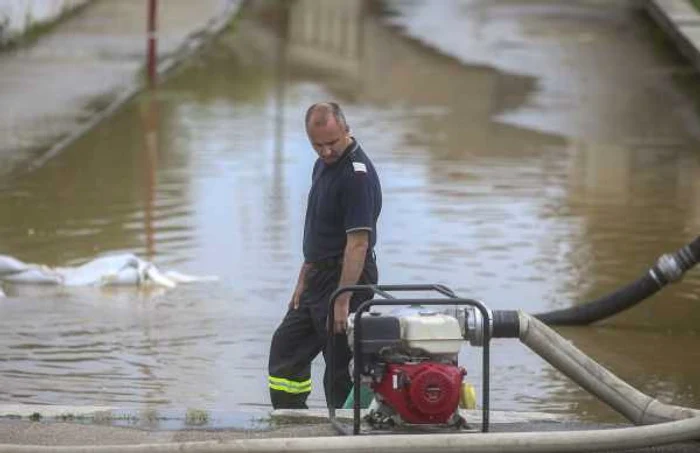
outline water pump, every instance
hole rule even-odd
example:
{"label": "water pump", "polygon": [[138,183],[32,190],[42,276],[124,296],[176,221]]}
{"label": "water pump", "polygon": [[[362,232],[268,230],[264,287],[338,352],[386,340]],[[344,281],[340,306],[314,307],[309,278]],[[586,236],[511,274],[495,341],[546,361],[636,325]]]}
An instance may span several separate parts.
{"label": "water pump", "polygon": [[[361,342],[361,380],[371,387],[376,395],[365,421],[376,428],[408,424],[423,425],[445,425],[458,427],[465,424],[458,411],[466,370],[458,365],[457,356],[463,342],[462,331],[458,319],[426,307],[406,307],[384,315],[377,312],[371,312],[361,318],[363,328]],[[355,333],[355,324],[351,322],[348,329],[348,338],[352,346]]]}
{"label": "water pump", "polygon": [[[355,384],[352,394],[353,428],[349,431],[336,417],[335,402],[329,403],[329,418],[334,427],[343,434],[361,434],[361,387],[371,387],[374,397],[363,420],[374,430],[406,426],[436,428],[462,428],[468,426],[460,414],[459,407],[474,408],[476,404],[473,387],[465,381],[466,370],[458,364],[458,355],[461,347],[467,340],[471,345],[482,347],[482,410],[481,431],[487,432],[489,425],[489,398],[490,378],[489,369],[491,329],[475,328],[492,325],[492,312],[481,301],[458,298],[452,290],[442,285],[355,285],[338,289],[331,297],[329,316],[332,324],[335,301],[340,294],[349,291],[372,291],[376,297],[360,304],[348,322],[348,339],[353,358],[353,380]],[[391,293],[402,292],[437,292],[440,297],[422,298],[397,298]],[[331,340],[330,359],[330,394],[333,394],[335,335]],[[381,306],[392,309],[378,311],[373,309]]]}

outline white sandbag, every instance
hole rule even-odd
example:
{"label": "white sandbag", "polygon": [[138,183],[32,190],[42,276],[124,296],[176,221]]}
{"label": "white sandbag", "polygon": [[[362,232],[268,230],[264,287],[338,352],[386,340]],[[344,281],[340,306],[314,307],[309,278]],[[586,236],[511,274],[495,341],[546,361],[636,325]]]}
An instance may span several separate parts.
{"label": "white sandbag", "polygon": [[29,265],[18,260],[10,256],[4,255],[0,255],[0,277],[4,275],[13,274],[29,269]]}
{"label": "white sandbag", "polygon": [[[56,268],[65,278],[65,286],[79,286],[100,285],[105,283],[104,280],[109,280],[117,276],[120,272],[131,269],[138,273],[139,269],[140,259],[134,255],[130,254],[118,254],[99,257],[77,267]],[[135,279],[132,284],[136,285],[139,284],[140,279]],[[125,276],[123,282],[129,281]],[[120,281],[117,277],[116,281]]]}
{"label": "white sandbag", "polygon": [[129,267],[130,268],[125,268],[117,272],[109,273],[100,277],[99,286],[137,286],[141,284],[141,276],[137,268]]}
{"label": "white sandbag", "polygon": [[76,267],[62,267],[52,268],[45,266],[24,263],[14,258],[4,255],[0,255],[0,266],[5,272],[0,271],[0,281],[27,284],[48,284],[68,286],[139,286],[150,285],[167,288],[174,288],[179,283],[187,283],[216,280],[216,277],[201,277],[185,275],[174,271],[162,272],[153,263],[143,260],[132,254],[113,254],[102,256]]}
{"label": "white sandbag", "polygon": [[64,279],[62,275],[45,266],[32,266],[21,272],[0,276],[2,280],[13,283],[45,285],[61,285],[64,283]]}
{"label": "white sandbag", "polygon": [[154,266],[148,266],[144,271],[146,278],[151,281],[159,285],[172,288],[176,287],[176,283],[168,278],[164,275]]}

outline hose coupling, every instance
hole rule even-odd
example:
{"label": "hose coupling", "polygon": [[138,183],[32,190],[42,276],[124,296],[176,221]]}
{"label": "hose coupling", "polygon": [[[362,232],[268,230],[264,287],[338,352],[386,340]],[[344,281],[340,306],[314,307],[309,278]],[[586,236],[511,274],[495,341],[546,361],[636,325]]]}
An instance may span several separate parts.
{"label": "hose coupling", "polygon": [[655,268],[661,275],[666,282],[669,283],[680,280],[685,272],[683,259],[680,253],[674,254],[663,254],[657,261]]}
{"label": "hose coupling", "polygon": [[[475,307],[466,307],[464,310],[464,338],[473,346],[483,346],[485,338],[485,326],[484,317],[480,311]],[[491,324],[489,327],[489,333],[491,330]]]}
{"label": "hose coupling", "polygon": [[520,334],[520,319],[517,311],[511,310],[503,310],[489,311],[489,315],[490,321],[487,328],[483,314],[474,307],[469,307],[464,310],[464,338],[473,346],[483,346],[485,341],[485,332],[489,331],[489,338],[518,338]]}

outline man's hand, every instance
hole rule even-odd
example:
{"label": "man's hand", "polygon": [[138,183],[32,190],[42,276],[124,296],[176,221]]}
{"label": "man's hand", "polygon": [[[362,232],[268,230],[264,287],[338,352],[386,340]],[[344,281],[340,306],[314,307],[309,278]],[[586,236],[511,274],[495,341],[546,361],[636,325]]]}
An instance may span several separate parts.
{"label": "man's hand", "polygon": [[[336,300],[334,307],[334,326],[329,326],[329,333],[339,334],[346,332],[351,297],[353,293],[347,292],[340,295]],[[330,316],[327,323],[330,324]]]}
{"label": "man's hand", "polygon": [[297,310],[299,306],[301,297],[305,289],[306,285],[306,276],[307,272],[310,267],[309,263],[303,263],[301,267],[294,292],[291,299],[288,304],[289,309]]}
{"label": "man's hand", "polygon": [[298,310],[301,296],[304,290],[304,285],[303,281],[297,284],[294,292],[291,299],[288,304],[289,309]]}

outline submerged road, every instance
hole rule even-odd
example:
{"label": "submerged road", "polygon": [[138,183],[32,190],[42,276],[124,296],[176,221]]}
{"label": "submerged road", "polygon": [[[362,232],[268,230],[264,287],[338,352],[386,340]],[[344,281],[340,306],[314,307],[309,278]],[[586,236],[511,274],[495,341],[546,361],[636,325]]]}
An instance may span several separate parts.
{"label": "submerged road", "polygon": [[[386,192],[377,248],[382,283],[443,283],[496,309],[550,310],[599,297],[638,277],[660,254],[675,250],[700,232],[700,155],[696,149],[700,120],[694,105],[699,81],[672,48],[657,40],[654,27],[633,2],[481,0],[441,2],[387,1],[385,9],[359,0],[318,2],[299,0],[288,9],[267,9],[252,1],[234,27],[150,96],[141,96],[42,167],[15,180],[0,192],[0,251],[29,262],[74,266],[106,251],[130,252],[186,273],[220,276],[220,281],[162,293],[90,289],[75,291],[3,285],[9,297],[0,303],[0,404],[104,405],[165,412],[175,407],[227,412],[268,406],[266,368],[269,339],[285,308],[300,261],[303,212],[314,157],[303,132],[303,112],[310,103],[331,97],[345,105],[352,129],[376,163]],[[700,348],[698,342],[700,275],[696,271],[641,306],[601,326],[561,331],[582,349],[640,389],[671,403],[700,407]],[[494,347],[492,400],[494,408],[560,412],[598,421],[618,420],[611,412],[518,344],[499,340]],[[479,349],[465,349],[462,357],[475,384],[480,383]],[[314,365],[313,405],[322,406],[321,362]],[[209,420],[213,426],[226,426],[225,418]]]}

